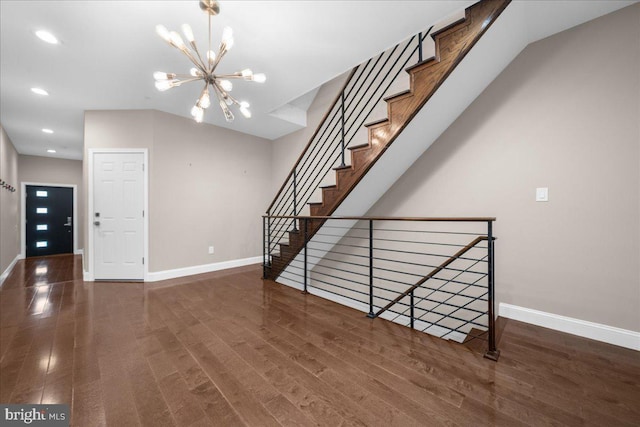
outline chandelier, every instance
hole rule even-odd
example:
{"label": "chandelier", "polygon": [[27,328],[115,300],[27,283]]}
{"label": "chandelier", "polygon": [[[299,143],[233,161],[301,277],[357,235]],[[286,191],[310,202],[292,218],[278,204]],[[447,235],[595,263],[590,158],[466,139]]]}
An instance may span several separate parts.
{"label": "chandelier", "polygon": [[229,107],[236,106],[244,117],[251,118],[248,102],[236,100],[230,93],[233,87],[231,79],[240,79],[262,83],[266,80],[265,74],[254,74],[249,68],[230,74],[215,74],[216,68],[224,56],[233,46],[232,28],[228,27],[224,28],[217,54],[211,49],[212,42],[211,33],[211,17],[219,13],[219,5],[217,0],[201,0],[199,4],[201,9],[208,14],[208,26],[209,32],[208,49],[203,57],[197,47],[191,27],[187,24],[182,25],[182,31],[186,39],[188,47],[178,32],[168,30],[162,25],[156,25],[156,31],[161,38],[184,54],[196,66],[191,69],[189,74],[182,74],[159,72],[154,72],[155,86],[160,91],[165,91],[189,82],[204,81],[204,87],[199,97],[191,110],[191,114],[198,123],[202,122],[205,110],[211,106],[212,91],[215,96],[226,120],[230,122],[234,120],[234,115]]}

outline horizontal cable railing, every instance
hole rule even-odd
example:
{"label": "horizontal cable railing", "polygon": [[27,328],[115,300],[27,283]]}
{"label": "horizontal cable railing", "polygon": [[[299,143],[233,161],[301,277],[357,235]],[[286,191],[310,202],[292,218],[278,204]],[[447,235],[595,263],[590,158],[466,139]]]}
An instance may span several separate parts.
{"label": "horizontal cable railing", "polygon": [[270,254],[282,243],[288,242],[288,231],[297,230],[295,221],[291,221],[285,216],[301,214],[325,181],[332,168],[347,166],[346,149],[352,146],[366,143],[366,129],[362,126],[372,119],[374,114],[380,111],[383,98],[393,91],[398,92],[396,86],[398,77],[407,67],[423,61],[423,42],[433,27],[427,31],[413,36],[353,69],[346,82],[280,188],[277,194],[266,211],[269,218],[269,237],[267,243]]}
{"label": "horizontal cable railing", "polygon": [[[486,357],[497,360],[494,302],[494,253],[493,218],[480,217],[466,218],[329,217],[322,216],[264,216],[264,235],[267,236],[270,220],[279,219],[295,223],[304,247],[277,280],[284,283],[297,286],[305,292],[312,290],[317,294],[343,301],[365,312],[370,318],[381,317],[444,338],[461,342],[473,340],[487,341]],[[265,241],[263,263],[266,272],[270,265],[268,247]],[[310,231],[318,221],[323,221],[323,227],[313,235]]]}

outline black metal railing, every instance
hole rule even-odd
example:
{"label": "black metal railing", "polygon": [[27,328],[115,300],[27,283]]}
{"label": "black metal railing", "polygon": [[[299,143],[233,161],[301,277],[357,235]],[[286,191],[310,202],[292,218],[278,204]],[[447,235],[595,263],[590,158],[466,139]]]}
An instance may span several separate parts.
{"label": "black metal railing", "polygon": [[[381,317],[447,339],[458,341],[480,340],[488,342],[485,357],[497,360],[495,316],[494,308],[495,264],[493,225],[495,218],[405,218],[371,217],[264,216],[264,235],[268,236],[268,226],[273,218],[295,222],[302,234],[303,248],[278,278],[279,282],[298,287],[302,290],[342,302],[366,312],[369,318]],[[265,243],[263,262],[265,273],[269,266],[268,247]],[[323,227],[312,236],[309,232],[317,221],[324,221]]]}
{"label": "black metal railing", "polygon": [[[369,142],[365,140],[359,142],[357,137],[364,124],[372,119],[374,113],[382,105],[381,101],[392,91],[398,92],[397,88],[390,89],[397,81],[398,76],[409,66],[422,61],[423,55],[423,43],[433,27],[427,31],[415,35],[360,65],[353,69],[344,86],[329,109],[267,210],[269,233],[265,242],[270,255],[282,243],[288,241],[288,230],[297,230],[296,225],[284,217],[304,214],[307,205],[333,168],[347,166],[345,151],[351,146]],[[386,107],[383,112],[386,118]]]}

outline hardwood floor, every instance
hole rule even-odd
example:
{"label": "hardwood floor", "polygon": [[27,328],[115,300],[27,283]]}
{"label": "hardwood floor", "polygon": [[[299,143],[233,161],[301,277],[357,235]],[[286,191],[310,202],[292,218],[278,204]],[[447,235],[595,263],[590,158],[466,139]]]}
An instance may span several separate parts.
{"label": "hardwood floor", "polygon": [[70,403],[73,426],[178,425],[182,426],[359,425],[375,426],[498,425],[597,425],[601,426],[640,425],[640,353],[513,321],[506,321],[499,345],[501,356],[498,364],[483,358],[481,353],[378,319],[367,319],[365,314],[260,278],[261,268],[253,266],[145,285],[140,283],[83,283],[80,258],[74,255],[21,260],[0,290],[0,403]]}

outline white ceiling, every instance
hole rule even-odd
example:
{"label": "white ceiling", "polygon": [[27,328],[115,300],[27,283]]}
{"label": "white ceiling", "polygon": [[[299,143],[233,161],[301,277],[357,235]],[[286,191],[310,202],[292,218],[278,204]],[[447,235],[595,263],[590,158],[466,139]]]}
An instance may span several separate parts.
{"label": "white ceiling", "polygon": [[[85,110],[134,109],[155,109],[191,118],[189,112],[201,89],[200,84],[187,85],[164,92],[155,91],[152,75],[154,71],[186,73],[191,66],[187,59],[155,35],[155,25],[162,24],[171,30],[179,30],[181,24],[190,23],[199,46],[204,50],[207,34],[207,22],[196,1],[17,1],[0,0],[0,122],[20,154],[81,159],[83,150],[83,114]],[[213,37],[215,46],[225,25],[234,28],[235,45],[218,67],[221,72],[233,72],[247,67],[267,74],[266,84],[236,81],[233,91],[235,98],[250,101],[253,118],[245,119],[239,113],[233,123],[227,124],[214,104],[205,114],[205,122],[273,140],[301,128],[300,120],[282,120],[287,110],[307,107],[313,94],[305,96],[325,82],[437,21],[473,3],[469,1],[305,1],[221,1],[221,14],[213,18]],[[531,33],[534,40],[632,3],[627,1],[531,1]],[[47,29],[62,41],[57,45],[45,44],[33,34],[40,29]],[[31,93],[30,87],[44,87],[51,96],[43,97]],[[564,14],[549,13],[549,4]],[[55,134],[43,134],[41,128],[51,128]],[[49,148],[57,149],[57,154],[47,154]]]}

